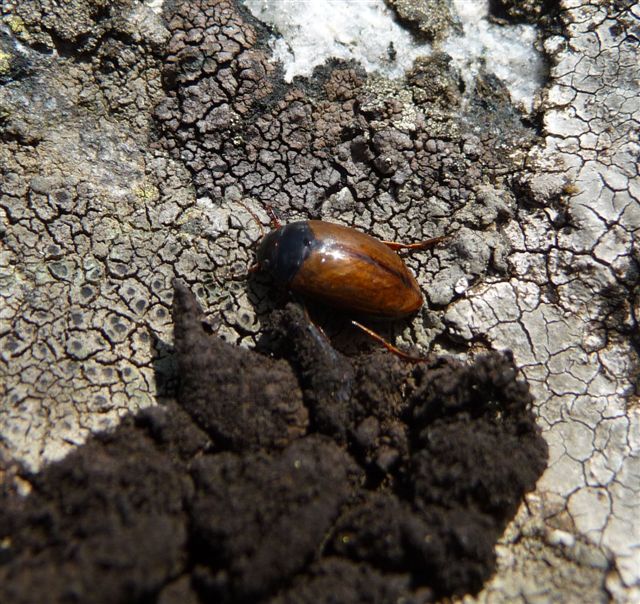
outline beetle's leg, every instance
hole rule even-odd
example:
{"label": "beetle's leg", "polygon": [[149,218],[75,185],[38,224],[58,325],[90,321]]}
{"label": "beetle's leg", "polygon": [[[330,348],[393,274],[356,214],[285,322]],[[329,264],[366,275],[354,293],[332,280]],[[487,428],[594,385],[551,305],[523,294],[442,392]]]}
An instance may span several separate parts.
{"label": "beetle's leg", "polygon": [[381,241],[393,250],[399,250],[403,249],[414,250],[420,250],[427,249],[451,238],[449,236],[441,236],[433,238],[424,241],[411,244],[405,244],[396,242],[388,241]]}
{"label": "beetle's leg", "polygon": [[328,343],[331,343],[329,338],[322,327],[312,319],[305,303],[300,301],[302,307],[305,318],[308,322],[311,325],[315,328]]}
{"label": "beetle's leg", "polygon": [[276,214],[272,206],[270,205],[266,205],[265,208],[271,219],[271,225],[273,229],[278,229],[281,227],[281,223]]}
{"label": "beetle's leg", "polygon": [[417,357],[405,353],[387,341],[381,336],[370,329],[354,320],[350,322],[385,347],[390,352],[410,362],[425,362],[430,360],[425,357]]}

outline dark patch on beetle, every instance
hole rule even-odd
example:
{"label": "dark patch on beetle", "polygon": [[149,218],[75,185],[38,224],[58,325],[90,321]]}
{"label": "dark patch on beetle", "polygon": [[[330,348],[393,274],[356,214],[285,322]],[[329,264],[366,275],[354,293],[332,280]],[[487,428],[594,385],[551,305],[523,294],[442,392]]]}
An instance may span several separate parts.
{"label": "dark patch on beetle", "polygon": [[257,254],[257,260],[261,267],[270,274],[276,280],[285,285],[289,284],[305,261],[313,251],[319,247],[319,243],[316,238],[307,221],[301,221],[288,224],[272,231],[266,235],[260,244]]}
{"label": "dark patch on beetle", "polygon": [[[288,362],[226,344],[203,328],[203,315],[190,291],[178,282],[174,301],[175,343],[180,383],[178,399],[129,417],[115,431],[100,434],[67,458],[28,478],[34,490],[25,499],[0,489],[0,602],[77,601],[94,603],[249,602],[381,602],[396,601],[429,602],[436,598],[478,591],[495,568],[494,545],[527,491],[532,490],[545,465],[547,450],[532,415],[532,398],[509,357],[493,353],[469,365],[445,358],[413,368],[385,353],[351,359],[336,352],[306,321],[299,307],[289,306],[274,317],[269,355],[284,356]],[[309,424],[299,412],[309,411]]]}

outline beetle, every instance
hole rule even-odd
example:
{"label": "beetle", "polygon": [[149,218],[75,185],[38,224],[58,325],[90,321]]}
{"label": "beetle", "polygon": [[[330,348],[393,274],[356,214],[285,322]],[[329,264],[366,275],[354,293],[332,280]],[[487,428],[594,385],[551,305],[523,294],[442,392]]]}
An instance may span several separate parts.
{"label": "beetle", "polygon": [[[376,319],[391,320],[404,318],[416,313],[423,306],[423,297],[416,279],[395,250],[402,249],[425,249],[444,241],[448,237],[438,237],[414,244],[405,244],[383,241],[350,227],[319,220],[300,221],[281,225],[273,215],[275,228],[263,236],[257,251],[257,262],[250,270],[267,272],[277,282],[295,293],[342,310]],[[391,351],[409,360],[417,361],[425,359],[407,355],[362,324],[352,320],[353,324],[381,343]]]}

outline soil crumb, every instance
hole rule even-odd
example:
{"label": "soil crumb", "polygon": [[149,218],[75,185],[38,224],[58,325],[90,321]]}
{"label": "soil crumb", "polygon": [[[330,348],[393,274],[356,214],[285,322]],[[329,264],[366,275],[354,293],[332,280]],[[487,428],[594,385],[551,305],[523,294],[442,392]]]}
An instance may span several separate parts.
{"label": "soil crumb", "polygon": [[0,602],[162,603],[237,602],[429,602],[441,597],[477,592],[495,569],[495,542],[546,466],[547,448],[534,421],[531,396],[508,355],[489,354],[470,365],[446,358],[412,367],[385,352],[350,358],[337,353],[294,304],[275,314],[267,354],[230,346],[209,332],[195,298],[185,285],[176,281],[173,312],[179,387],[176,399],[126,419],[116,431],[100,434],[67,458],[28,478],[32,493],[22,498],[5,487],[0,504]]}

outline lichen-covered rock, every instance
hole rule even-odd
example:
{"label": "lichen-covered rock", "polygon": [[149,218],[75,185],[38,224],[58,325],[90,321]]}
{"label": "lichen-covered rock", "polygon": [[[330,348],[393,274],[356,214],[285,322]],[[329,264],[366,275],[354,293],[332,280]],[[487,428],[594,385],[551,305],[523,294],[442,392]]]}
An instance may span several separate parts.
{"label": "lichen-covered rock", "polygon": [[[356,63],[328,62],[308,78],[287,84],[269,57],[270,33],[233,2],[165,3],[164,19],[155,3],[32,0],[3,3],[0,45],[0,238],[0,395],[0,473],[9,480],[8,491],[26,491],[30,478],[20,464],[34,470],[74,450],[96,431],[117,426],[124,415],[174,396],[176,380],[170,309],[175,275],[191,283],[216,334],[249,347],[263,337],[269,309],[281,305],[260,277],[243,283],[229,277],[249,267],[259,230],[239,200],[265,221],[264,202],[276,205],[283,219],[317,217],[340,221],[384,238],[411,241],[442,233],[454,235],[446,247],[407,258],[431,305],[411,323],[380,328],[388,339],[465,356],[490,349],[510,349],[536,395],[535,411],[550,446],[550,463],[539,486],[500,540],[497,579],[487,585],[484,599],[638,600],[638,554],[633,487],[638,477],[636,385],[638,314],[637,63],[637,5],[630,1],[491,2],[493,24],[478,17],[477,30],[492,38],[508,20],[536,23],[548,63],[548,84],[538,97],[524,99],[533,111],[524,116],[513,107],[494,60],[457,72],[441,53],[415,64],[407,84],[368,75]],[[290,356],[310,418],[309,426],[341,444],[365,471],[369,486],[398,485],[398,470],[409,467],[414,437],[405,419],[413,380],[383,354],[360,363],[336,355],[335,384],[342,370],[354,380],[344,390],[351,404],[336,403],[313,363],[329,370],[329,344],[312,349],[312,338]],[[326,598],[332,589],[348,598],[397,599],[416,581],[409,571],[388,572],[332,553],[294,577],[282,597]],[[223,445],[192,422],[190,414],[170,406],[146,411],[135,423],[174,464]],[[449,566],[466,586],[486,575],[484,531],[476,540],[479,512],[472,512],[469,532],[450,518],[452,529],[440,544],[466,540],[464,564]],[[159,573],[149,572],[161,599],[200,598],[189,575],[162,577],[168,559],[157,551]],[[366,345],[339,322],[321,323],[341,352],[356,353]],[[14,578],[29,554],[0,551]],[[443,593],[458,579],[433,576]],[[423,458],[419,468],[428,478],[437,473]],[[482,485],[501,485],[489,474],[479,473]],[[464,467],[465,453],[450,450],[442,448]],[[395,48],[387,48],[383,60],[393,64]],[[521,474],[516,484],[528,484],[532,476]]]}

